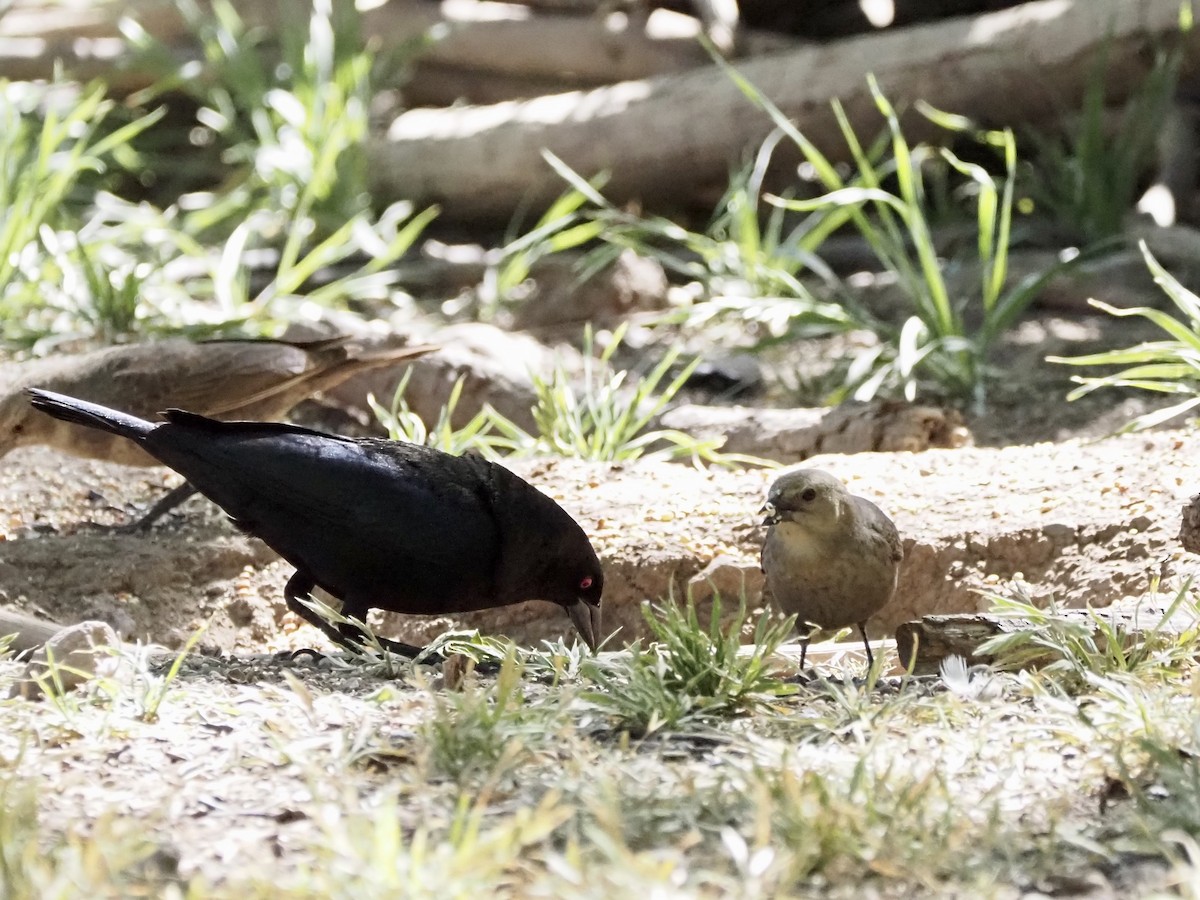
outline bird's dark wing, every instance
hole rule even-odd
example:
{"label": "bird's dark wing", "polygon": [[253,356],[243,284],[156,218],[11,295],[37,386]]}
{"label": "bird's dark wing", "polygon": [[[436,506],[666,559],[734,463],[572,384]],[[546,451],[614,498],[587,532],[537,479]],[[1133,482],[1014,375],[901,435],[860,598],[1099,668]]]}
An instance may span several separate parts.
{"label": "bird's dark wing", "polygon": [[482,461],[456,457],[416,445],[346,439],[294,426],[265,423],[222,423],[178,411],[168,411],[168,423],[152,432],[145,445],[149,451],[180,473],[227,512],[246,531],[257,536],[336,596],[376,607],[414,613],[446,612],[488,605],[499,546],[497,527],[484,491]]}

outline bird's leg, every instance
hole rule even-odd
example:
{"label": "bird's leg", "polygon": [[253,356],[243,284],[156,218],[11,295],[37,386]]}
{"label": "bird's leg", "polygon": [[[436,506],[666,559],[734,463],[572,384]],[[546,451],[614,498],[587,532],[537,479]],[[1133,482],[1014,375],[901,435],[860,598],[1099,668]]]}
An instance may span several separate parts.
{"label": "bird's leg", "polygon": [[863,640],[868,660],[868,676],[873,668],[873,653],[867,635],[865,628],[865,621],[857,623]]}
{"label": "bird's leg", "polygon": [[[413,659],[423,652],[422,648],[375,635],[374,639],[380,647],[390,653]],[[338,625],[338,630],[344,640],[361,647],[368,642],[362,629],[349,622],[343,622]],[[341,613],[346,618],[354,618],[366,622],[367,606],[349,601],[343,601]],[[432,654],[427,661],[434,662],[440,661],[440,656]]]}
{"label": "bird's leg", "polygon": [[809,636],[805,636],[801,642],[801,654],[799,666],[799,670],[802,672],[804,668],[806,655],[810,640]]}
{"label": "bird's leg", "polygon": [[131,523],[119,526],[114,530],[118,533],[129,534],[149,531],[154,522],[198,492],[190,482],[185,483],[173,489],[155,503],[142,517]]}
{"label": "bird's leg", "polygon": [[[297,570],[288,581],[285,590],[285,598],[288,608],[305,621],[317,628],[336,644],[349,650],[360,651],[366,643],[366,636],[360,628],[348,622],[335,626],[320,616],[317,612],[301,602],[301,598],[307,598],[316,586],[314,580],[302,570]],[[376,636],[375,641],[386,651],[412,659],[422,653],[422,648]],[[365,621],[367,608],[355,603],[343,602],[342,615]],[[440,657],[431,656],[429,662],[436,662]],[[295,654],[313,651],[301,650]]]}
{"label": "bird's leg", "polygon": [[[391,653],[403,656],[409,659],[414,659],[424,653],[424,648],[377,636],[375,638],[381,647]],[[429,663],[436,663],[442,661],[443,657],[437,653],[430,653],[423,658],[422,662]]]}
{"label": "bird's leg", "polygon": [[298,569],[291,577],[284,588],[285,599],[288,609],[307,622],[317,628],[333,642],[348,649],[356,649],[356,645],[352,644],[340,631],[316,612],[300,601],[303,598],[307,598],[315,587],[315,582],[306,572]]}

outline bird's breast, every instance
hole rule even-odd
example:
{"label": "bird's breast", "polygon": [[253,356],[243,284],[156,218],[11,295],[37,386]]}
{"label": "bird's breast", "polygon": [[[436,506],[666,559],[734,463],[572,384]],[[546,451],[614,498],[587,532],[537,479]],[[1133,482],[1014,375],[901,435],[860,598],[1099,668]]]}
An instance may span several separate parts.
{"label": "bird's breast", "polygon": [[770,547],[770,552],[790,566],[796,566],[815,563],[828,556],[837,545],[837,541],[831,541],[815,535],[808,529],[785,520],[776,524],[769,529],[764,547],[764,554]]}
{"label": "bird's breast", "polygon": [[778,607],[785,612],[829,629],[854,624],[872,615],[887,603],[895,589],[896,566],[880,547],[854,541],[854,534],[815,535],[808,530],[782,523],[769,530],[763,549],[763,565],[769,589]]}

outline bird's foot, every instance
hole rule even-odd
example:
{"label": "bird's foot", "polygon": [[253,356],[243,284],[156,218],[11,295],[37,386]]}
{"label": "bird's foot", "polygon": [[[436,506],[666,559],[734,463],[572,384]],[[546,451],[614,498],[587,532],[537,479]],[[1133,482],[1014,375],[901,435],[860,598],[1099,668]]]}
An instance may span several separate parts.
{"label": "bird's foot", "polygon": [[189,483],[186,482],[170,491],[156,502],[139,518],[133,521],[114,528],[115,533],[126,534],[144,534],[150,531],[155,522],[197,493],[196,489]]}
{"label": "bird's foot", "polygon": [[297,662],[304,656],[309,656],[314,663],[319,663],[329,658],[328,655],[313,648],[306,647],[294,650],[287,654],[287,659],[292,662]]}
{"label": "bird's foot", "polygon": [[383,651],[386,655],[402,658],[415,664],[434,665],[442,663],[445,657],[439,652],[374,635],[370,637],[361,634],[343,633],[341,643],[347,650],[360,655],[371,655],[372,651]]}
{"label": "bird's foot", "polygon": [[799,669],[793,674],[783,679],[786,683],[804,685],[810,685],[822,679],[812,667],[807,669]]}
{"label": "bird's foot", "polygon": [[105,535],[144,535],[150,533],[154,524],[159,517],[148,513],[138,518],[126,517],[131,520],[114,524],[101,523],[89,520],[74,523],[69,527],[75,531],[85,531]]}
{"label": "bird's foot", "polygon": [[143,535],[151,532],[155,519],[145,515],[137,519],[117,525],[110,526],[106,529],[114,534],[127,535]]}

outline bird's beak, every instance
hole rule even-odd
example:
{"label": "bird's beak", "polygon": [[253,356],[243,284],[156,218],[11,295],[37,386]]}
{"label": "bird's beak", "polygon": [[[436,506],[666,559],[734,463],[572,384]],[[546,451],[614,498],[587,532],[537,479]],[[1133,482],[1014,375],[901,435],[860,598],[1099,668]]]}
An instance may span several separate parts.
{"label": "bird's beak", "polygon": [[781,519],[780,513],[772,503],[768,502],[763,505],[760,513],[766,514],[761,524],[767,526],[777,524]]}
{"label": "bird's beak", "polygon": [[601,629],[601,611],[599,605],[594,606],[582,600],[577,600],[565,608],[572,622],[585,643],[594,653],[598,645]]}

